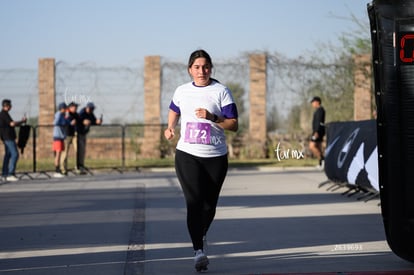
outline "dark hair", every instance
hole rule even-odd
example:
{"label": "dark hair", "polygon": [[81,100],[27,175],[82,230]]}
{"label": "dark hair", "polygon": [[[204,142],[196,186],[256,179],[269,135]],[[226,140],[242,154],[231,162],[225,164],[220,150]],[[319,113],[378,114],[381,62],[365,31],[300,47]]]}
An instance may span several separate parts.
{"label": "dark hair", "polygon": [[209,54],[204,50],[200,49],[195,51],[190,55],[188,63],[188,68],[192,68],[191,67],[197,58],[205,58],[207,62],[207,63],[211,65],[211,68],[213,68],[213,65],[212,60]]}
{"label": "dark hair", "polygon": [[322,101],[321,98],[318,96],[316,96],[312,98],[311,103],[315,101],[319,102],[321,105]]}
{"label": "dark hair", "polygon": [[11,100],[9,99],[3,99],[2,103],[2,107],[9,106],[11,106]]}

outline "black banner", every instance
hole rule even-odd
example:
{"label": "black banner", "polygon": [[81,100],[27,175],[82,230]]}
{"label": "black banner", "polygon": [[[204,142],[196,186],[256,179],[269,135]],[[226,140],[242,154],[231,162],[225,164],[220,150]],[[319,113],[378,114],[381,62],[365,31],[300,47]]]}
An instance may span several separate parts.
{"label": "black banner", "polygon": [[375,120],[365,120],[367,121],[337,122],[327,124],[327,147],[325,153],[325,173],[330,181],[341,183],[346,183],[359,186],[361,189],[374,192],[379,191],[378,182],[378,166],[376,124]]}
{"label": "black banner", "polygon": [[375,96],[377,107],[377,121],[379,181],[381,188],[381,207],[387,241],[393,251],[399,256],[414,263],[414,171],[413,167],[414,159],[414,54],[414,0],[374,0],[368,7],[368,13],[370,21],[372,48],[372,60],[375,84]]}

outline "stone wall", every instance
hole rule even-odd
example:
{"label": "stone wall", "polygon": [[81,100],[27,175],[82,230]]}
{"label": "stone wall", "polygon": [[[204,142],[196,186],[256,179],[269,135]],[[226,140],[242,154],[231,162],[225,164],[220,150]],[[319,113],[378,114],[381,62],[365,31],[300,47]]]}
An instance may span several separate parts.
{"label": "stone wall", "polygon": [[266,156],[267,127],[266,122],[266,103],[267,77],[266,72],[267,58],[265,54],[255,54],[250,56],[249,64],[250,72],[250,92],[249,96],[250,104],[249,127],[249,135],[247,147],[249,156],[255,158],[262,158]]}
{"label": "stone wall", "polygon": [[144,104],[145,108],[144,113],[144,124],[149,126],[144,128],[144,140],[142,146],[142,153],[143,157],[157,158],[160,157],[160,153],[159,148],[161,140],[161,127],[159,126],[155,127],[154,125],[159,125],[161,122],[160,115],[161,117],[161,63],[160,56],[147,56],[145,59],[144,84]]}
{"label": "stone wall", "polygon": [[371,55],[367,54],[363,55],[355,55],[354,58],[355,69],[354,70],[354,121],[363,120],[367,120],[373,118],[372,99],[373,96],[371,88]]}
{"label": "stone wall", "polygon": [[[39,105],[39,125],[53,125],[55,111],[56,107],[55,101],[55,60],[52,58],[45,58],[39,59],[38,66],[38,83]],[[49,142],[40,142],[36,148],[39,157],[45,157],[47,156],[46,152],[51,149],[51,145],[53,138],[53,132],[45,129],[40,128],[37,133],[38,139],[44,141],[51,141]]]}

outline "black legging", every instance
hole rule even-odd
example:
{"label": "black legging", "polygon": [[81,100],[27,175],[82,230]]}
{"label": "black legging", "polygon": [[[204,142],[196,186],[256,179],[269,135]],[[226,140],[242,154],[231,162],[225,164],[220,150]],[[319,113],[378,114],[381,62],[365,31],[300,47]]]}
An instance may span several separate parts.
{"label": "black legging", "polygon": [[205,158],[197,157],[176,149],[175,164],[176,173],[182,188],[185,197],[187,208],[187,224],[191,239],[193,244],[194,250],[203,249],[203,237],[207,232],[214,218],[220,191],[227,173],[228,165],[228,161],[227,154],[219,157]]}

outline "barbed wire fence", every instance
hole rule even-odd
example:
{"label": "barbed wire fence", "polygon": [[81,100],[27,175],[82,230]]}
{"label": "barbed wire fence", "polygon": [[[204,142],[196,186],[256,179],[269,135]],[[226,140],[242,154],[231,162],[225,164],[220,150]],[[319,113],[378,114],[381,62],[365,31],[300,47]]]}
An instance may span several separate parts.
{"label": "barbed wire fence", "polygon": [[10,69],[6,69],[0,70],[0,94],[3,99],[7,98],[13,100],[13,113],[17,115],[19,118],[26,114],[26,116],[31,117],[36,117],[39,111],[38,106],[38,86],[37,82],[38,80],[37,69],[30,69],[12,68]]}
{"label": "barbed wire fence", "polygon": [[[337,120],[338,114],[353,105],[353,84],[352,67],[349,60],[341,60],[341,63],[327,63],[320,61],[310,61],[303,58],[289,58],[277,53],[265,53],[267,57],[267,91],[266,106],[268,138],[267,142],[268,156],[272,157],[275,146],[280,142],[289,147],[305,150],[311,122],[312,109],[309,103],[310,96],[318,95],[328,102],[325,106],[328,122]],[[140,156],[143,131],[144,115],[144,63],[134,63],[123,66],[103,67],[91,62],[75,64],[65,61],[57,61],[55,65],[56,81],[56,102],[49,102],[57,105],[63,101],[67,103],[75,100],[82,107],[92,100],[97,107],[95,112],[97,116],[103,114],[105,127],[93,127],[90,137],[96,139],[92,146],[98,146],[92,151],[105,145],[105,139],[124,137],[127,143],[123,145],[128,147],[122,163],[134,163]],[[10,98],[14,104],[10,115],[16,120],[25,114],[29,119],[29,124],[36,127],[38,123],[39,107],[38,84],[38,69],[30,69],[12,68],[10,69],[0,69],[0,94],[2,98]],[[247,127],[249,119],[249,97],[250,81],[249,62],[251,53],[246,53],[230,59],[214,60],[214,67],[212,77],[227,85],[235,84],[244,90],[237,104],[244,104],[244,114],[240,114],[239,121]],[[161,57],[161,112],[160,123],[167,123],[168,108],[174,92],[179,85],[191,81],[186,62],[178,62]],[[244,138],[243,129],[229,139],[235,152],[234,156],[243,158],[243,149],[247,142]],[[289,127],[290,119],[296,115],[301,124],[299,131]],[[121,150],[121,145],[113,147],[112,162],[117,161],[120,155],[115,152]],[[98,155],[90,157],[98,159],[109,156],[109,152],[105,150]],[[29,161],[31,156],[27,154],[23,157]],[[171,147],[164,150],[171,153]]]}
{"label": "barbed wire fence", "polygon": [[[74,64],[64,61],[57,61],[56,66],[56,103],[76,101],[81,107],[89,101],[93,101],[98,107],[96,111],[104,114],[108,123],[142,123],[144,118],[144,88],[143,73],[144,69],[142,64],[112,67],[102,67],[92,62]],[[329,74],[337,73],[341,65],[308,62],[295,59],[287,58],[277,53],[267,53],[267,111],[268,115],[275,111],[283,118],[289,115],[291,108],[302,103],[309,96],[309,90]],[[38,95],[37,69],[0,69],[0,93],[2,98],[11,98],[15,106],[13,112],[18,115],[25,113],[29,117],[36,118],[39,112]],[[248,95],[249,91],[249,61],[247,53],[230,60],[216,60],[214,64],[213,77],[225,84],[232,83],[238,83],[245,91],[242,100],[249,111]],[[161,99],[162,113],[161,122],[165,124],[169,104],[176,87],[190,80],[187,70],[187,65],[183,62],[175,62],[162,57],[162,84]],[[353,79],[337,77],[338,85],[342,85],[342,89],[349,89],[349,84]],[[332,91],[319,91],[322,93],[333,95],[339,92],[336,86]]]}
{"label": "barbed wire fence", "polygon": [[[309,102],[310,96],[319,95],[330,104],[326,106],[328,122],[331,118],[338,120],[336,115],[352,104],[353,84],[352,69],[349,63],[345,62],[340,64],[309,61],[299,58],[292,59],[277,53],[267,53],[267,88],[266,109],[269,134],[279,140],[282,136],[291,135],[292,114],[297,111],[302,136],[293,138],[301,141],[303,146],[304,136],[310,127],[311,108]],[[67,103],[74,101],[78,103],[81,109],[89,101],[94,102],[97,107],[95,112],[97,116],[104,114],[104,124],[124,125],[144,123],[144,71],[143,62],[113,67],[103,67],[91,62],[72,64],[66,61],[57,61],[56,66],[56,105],[63,101]],[[2,98],[11,98],[14,107],[11,112],[12,117],[18,119],[26,113],[31,125],[37,125],[37,118],[39,113],[38,90],[38,74],[37,69],[15,69],[0,69],[0,94]],[[240,123],[248,124],[250,78],[249,73],[249,57],[251,53],[245,53],[230,59],[213,60],[214,66],[212,77],[226,85],[235,83],[244,90],[239,99],[239,104],[243,104],[246,114],[240,114]],[[187,68],[186,62],[176,62],[164,57],[161,60],[162,71],[161,76],[161,113],[160,122],[164,125],[167,121],[168,107],[175,90],[179,85],[191,81]],[[122,132],[108,130],[103,134],[93,130],[91,135],[112,137]],[[128,135],[135,137],[141,135],[141,130],[129,130]],[[136,148],[136,155],[140,154],[139,144],[134,144]]]}
{"label": "barbed wire fence", "polygon": [[143,87],[143,68],[138,66],[100,67],[93,63],[84,63],[76,65],[71,65],[62,61],[56,62],[56,101],[69,103],[73,101],[78,103],[80,108],[84,106],[89,102],[93,102],[97,106],[96,111],[97,114],[103,114],[107,123],[115,124],[116,123],[124,124],[142,122],[143,120],[144,108],[143,104],[144,100]]}

